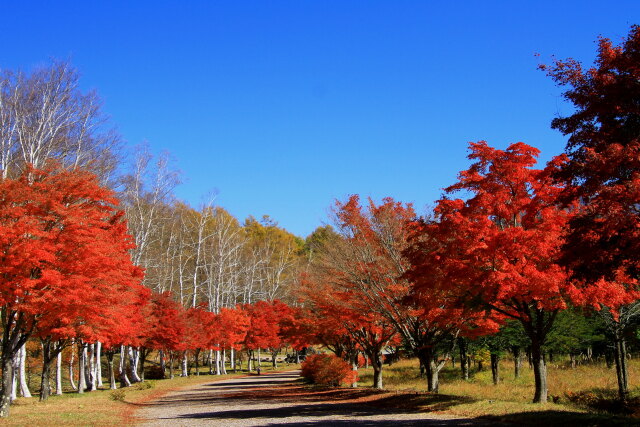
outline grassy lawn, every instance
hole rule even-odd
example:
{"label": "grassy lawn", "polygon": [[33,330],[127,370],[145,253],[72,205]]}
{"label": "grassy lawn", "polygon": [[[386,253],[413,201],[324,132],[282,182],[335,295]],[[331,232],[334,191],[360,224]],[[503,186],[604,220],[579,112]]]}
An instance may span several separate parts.
{"label": "grassy lawn", "polygon": [[[630,425],[640,421],[633,415],[640,416],[640,407],[615,407],[616,385],[615,370],[598,365],[582,365],[574,369],[552,364],[548,365],[549,396],[556,402],[539,405],[530,403],[534,392],[533,372],[524,362],[520,378],[514,379],[512,362],[506,361],[501,362],[500,382],[497,386],[493,385],[490,370],[472,371],[470,380],[461,380],[459,368],[447,365],[440,374],[440,394],[426,393],[426,379],[419,377],[418,361],[414,359],[401,361],[390,366],[385,365],[383,369],[383,383],[386,390],[404,395],[405,402],[427,410],[468,417],[484,417],[521,424],[539,425],[545,422],[550,425]],[[630,362],[629,382],[632,386],[640,383],[640,360]],[[361,370],[359,374],[361,386],[372,386],[373,374],[371,369]],[[640,400],[640,388],[632,388],[632,402]],[[612,415],[611,411],[626,412],[625,416]]]}
{"label": "grassy lawn", "polygon": [[[24,398],[18,398],[10,408],[10,415],[8,419],[0,420],[0,425],[15,426],[38,426],[42,425],[81,426],[93,425],[108,426],[118,426],[134,424],[136,420],[134,414],[139,405],[157,398],[170,391],[178,388],[237,377],[246,376],[247,372],[217,376],[204,373],[199,376],[179,377],[163,380],[147,380],[143,383],[134,384],[130,387],[115,391],[104,389],[82,394],[75,392],[67,392],[60,396],[53,395],[45,402],[39,402],[37,395],[30,399]],[[278,370],[296,369],[298,365],[283,365]],[[120,401],[114,399],[120,392],[124,390],[124,399]],[[265,364],[262,368],[263,373],[274,371]]]}

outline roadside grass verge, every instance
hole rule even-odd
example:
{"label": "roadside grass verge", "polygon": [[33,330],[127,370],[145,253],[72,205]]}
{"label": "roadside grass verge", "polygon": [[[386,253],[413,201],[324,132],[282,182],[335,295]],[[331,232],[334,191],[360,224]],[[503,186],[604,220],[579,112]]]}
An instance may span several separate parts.
{"label": "roadside grass verge", "polygon": [[[491,372],[487,370],[480,371],[472,370],[470,380],[462,380],[458,364],[455,368],[449,364],[440,373],[440,394],[426,393],[426,378],[419,376],[419,365],[416,359],[401,361],[383,368],[383,382],[385,389],[398,395],[400,400],[422,410],[438,412],[473,418],[479,417],[525,425],[559,424],[572,425],[640,425],[640,388],[636,387],[632,389],[630,404],[625,407],[616,404],[616,383],[615,370],[597,364],[581,365],[574,369],[561,364],[548,364],[549,403],[542,405],[531,403],[534,391],[533,373],[524,362],[519,379],[514,378],[513,363],[507,360],[501,363],[499,384],[493,386]],[[630,384],[640,384],[640,361],[633,360],[629,365]],[[361,369],[359,385],[372,387],[373,383],[372,369]]]}
{"label": "roadside grass verge", "polygon": [[[96,391],[80,394],[76,392],[66,392],[62,395],[53,395],[45,402],[40,402],[35,394],[33,398],[18,398],[10,408],[10,416],[6,419],[0,419],[0,426],[42,426],[46,425],[65,426],[112,426],[133,425],[136,420],[134,412],[141,404],[156,399],[173,390],[185,387],[232,378],[250,375],[245,371],[223,375],[209,375],[204,368],[199,376],[179,377],[161,380],[146,380],[142,383],[136,383],[129,387],[112,390],[105,388]],[[262,366],[262,372],[265,373],[296,369],[298,365],[284,365],[275,370],[270,367]]]}

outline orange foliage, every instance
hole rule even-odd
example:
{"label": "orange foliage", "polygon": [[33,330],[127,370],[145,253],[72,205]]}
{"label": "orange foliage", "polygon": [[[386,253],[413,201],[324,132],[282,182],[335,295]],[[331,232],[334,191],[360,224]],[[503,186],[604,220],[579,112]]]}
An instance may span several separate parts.
{"label": "orange foliage", "polygon": [[303,363],[301,369],[301,375],[311,382],[319,385],[336,386],[347,383],[352,383],[357,381],[357,374],[348,363],[334,355],[324,354],[317,354],[308,357]]}

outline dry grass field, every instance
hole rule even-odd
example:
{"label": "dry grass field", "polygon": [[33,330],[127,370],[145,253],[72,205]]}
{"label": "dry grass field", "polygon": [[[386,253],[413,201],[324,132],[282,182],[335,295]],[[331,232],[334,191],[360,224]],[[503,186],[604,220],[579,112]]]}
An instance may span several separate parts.
{"label": "dry grass field", "polygon": [[[32,398],[18,398],[10,408],[10,415],[8,419],[0,419],[0,425],[5,426],[114,426],[130,425],[135,423],[134,412],[144,402],[155,399],[172,390],[182,387],[247,375],[247,372],[216,376],[205,374],[197,376],[179,377],[163,380],[147,380],[143,383],[134,384],[130,387],[114,391],[105,389],[79,394],[75,392],[65,392],[62,396],[53,395],[45,402],[39,402],[37,395]],[[265,364],[262,368],[262,372],[269,372],[273,370]],[[295,369],[296,365],[290,365],[289,369]]]}
{"label": "dry grass field", "polygon": [[[389,406],[410,407],[415,409],[459,416],[510,422],[523,425],[579,425],[583,426],[624,425],[640,424],[640,378],[640,360],[631,360],[630,367],[631,403],[626,408],[616,404],[615,393],[616,382],[615,371],[601,364],[582,365],[573,370],[563,364],[548,364],[550,403],[543,405],[530,404],[533,393],[533,378],[531,370],[524,363],[520,378],[514,379],[512,362],[506,360],[501,363],[500,384],[493,386],[490,370],[477,371],[472,369],[471,378],[465,381],[460,378],[459,366],[446,366],[441,373],[440,394],[426,393],[426,379],[420,378],[417,360],[403,360],[390,366],[385,365],[383,373],[386,392],[377,395],[380,403]],[[61,396],[52,395],[47,402],[39,402],[37,397],[29,399],[19,398],[12,407],[9,419],[0,421],[0,425],[15,426],[56,425],[68,426],[87,425],[135,425],[134,412],[144,403],[178,388],[247,374],[239,373],[222,376],[201,375],[169,380],[151,380],[118,391],[102,390],[80,394],[71,391]],[[372,370],[360,369],[360,384],[363,389],[372,386]],[[283,365],[282,369],[294,369],[295,365]],[[264,373],[271,369],[263,367]],[[367,395],[367,390],[359,390]]]}
{"label": "dry grass field", "polygon": [[[513,363],[507,360],[501,363],[499,385],[493,385],[490,370],[477,371],[472,368],[470,380],[461,379],[459,367],[446,366],[440,374],[440,393],[436,395],[426,393],[426,378],[420,378],[417,359],[399,361],[391,366],[385,365],[383,371],[384,388],[390,391],[409,395],[418,393],[418,399],[412,398],[417,406],[423,409],[470,417],[495,417],[502,420],[528,424],[526,414],[538,414],[530,424],[535,425],[545,418],[554,424],[566,420],[570,426],[574,423],[585,425],[626,425],[635,424],[640,413],[640,360],[631,360],[629,368],[629,382],[632,390],[630,405],[622,408],[616,401],[616,378],[614,369],[608,369],[603,363],[582,365],[574,369],[561,364],[548,364],[548,376],[550,403],[543,405],[530,404],[534,391],[532,370],[524,362],[519,379],[514,378]],[[372,369],[360,370],[360,386],[372,386]]]}

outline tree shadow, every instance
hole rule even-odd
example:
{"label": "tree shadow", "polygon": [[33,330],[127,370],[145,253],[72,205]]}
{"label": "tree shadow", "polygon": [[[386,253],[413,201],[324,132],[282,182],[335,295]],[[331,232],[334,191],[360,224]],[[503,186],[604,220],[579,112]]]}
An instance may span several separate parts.
{"label": "tree shadow", "polygon": [[633,396],[625,401],[621,400],[618,395],[616,390],[601,388],[591,388],[593,389],[570,393],[568,391],[564,397],[575,406],[612,414],[627,415],[636,414],[640,414],[640,396]]}
{"label": "tree shadow", "polygon": [[225,388],[229,383],[224,383],[221,387],[214,384],[208,384],[209,388],[205,391],[193,391],[167,396],[158,400],[141,404],[131,404],[138,406],[180,406],[192,404],[199,405],[222,405],[242,401],[248,404],[261,404],[273,402],[279,402],[291,405],[307,404],[316,407],[323,404],[325,409],[335,405],[368,406],[379,412],[382,409],[407,413],[413,413],[426,410],[431,411],[445,411],[454,406],[476,401],[470,397],[427,393],[413,393],[391,392],[366,388],[345,388],[311,387],[293,383],[279,384],[268,387],[257,387],[251,383]]}
{"label": "tree shadow", "polygon": [[276,381],[265,379],[264,381],[260,380],[227,382],[213,383],[206,383],[201,385],[204,387],[208,387],[214,389],[241,388],[258,388],[262,386],[273,385],[281,385],[286,382],[291,383],[285,380]]}
{"label": "tree shadow", "polygon": [[513,425],[532,426],[557,426],[570,427],[574,426],[578,427],[628,426],[640,426],[640,420],[627,417],[615,416],[600,414],[569,412],[558,410],[540,411],[515,413],[497,416],[484,416],[480,418],[493,423],[505,423]]}
{"label": "tree shadow", "polygon": [[[430,425],[435,426],[456,426],[469,425],[469,419],[428,419],[428,414],[424,413],[425,419],[403,419],[409,414],[416,416],[416,411],[402,408],[386,408],[382,409],[374,406],[350,403],[321,403],[317,404],[308,404],[294,405],[271,408],[226,410],[198,413],[181,414],[176,419],[187,420],[205,420],[210,421],[221,420],[253,420],[280,419],[284,421],[267,424],[273,426],[283,425],[292,426],[345,425],[372,426],[381,426],[385,425],[404,426]],[[283,422],[288,418],[298,417],[310,420],[301,422]],[[367,417],[383,415],[389,419],[384,420],[366,419]],[[348,420],[328,420],[327,417],[348,417]],[[478,420],[479,424],[488,424],[483,420]]]}

